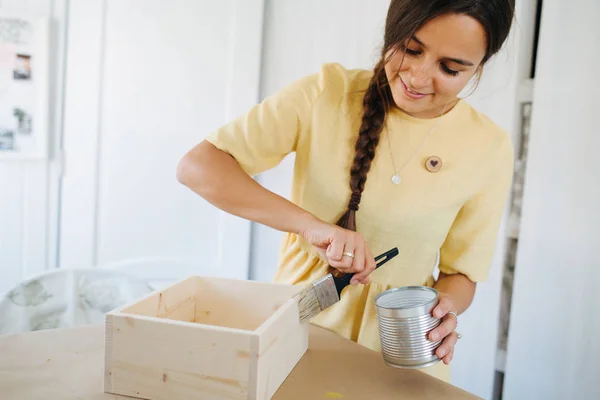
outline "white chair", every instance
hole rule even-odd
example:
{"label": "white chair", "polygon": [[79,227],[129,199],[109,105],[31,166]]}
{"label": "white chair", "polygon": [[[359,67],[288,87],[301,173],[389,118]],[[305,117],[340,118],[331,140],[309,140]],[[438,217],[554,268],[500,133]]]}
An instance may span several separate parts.
{"label": "white chair", "polygon": [[153,291],[152,287],[144,281],[119,271],[95,268],[83,269],[59,269],[46,272],[23,281],[7,293],[0,300],[0,335],[89,324],[103,323],[105,314],[109,311],[120,306],[134,301],[138,298]]}
{"label": "white chair", "polygon": [[210,270],[202,264],[177,258],[161,257],[142,257],[122,260],[117,262],[105,264],[98,267],[102,269],[125,273],[131,277],[135,277],[146,282],[155,290],[162,289],[184,279],[192,275],[217,275],[218,270]]}

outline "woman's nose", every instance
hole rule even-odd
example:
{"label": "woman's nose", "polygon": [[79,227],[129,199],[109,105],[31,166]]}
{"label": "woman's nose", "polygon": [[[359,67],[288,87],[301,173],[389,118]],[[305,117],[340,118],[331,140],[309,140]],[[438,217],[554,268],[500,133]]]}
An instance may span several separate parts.
{"label": "woman's nose", "polygon": [[420,88],[428,87],[431,83],[431,73],[430,75],[431,67],[425,62],[420,62],[412,65],[410,79],[410,83],[413,88],[417,90]]}

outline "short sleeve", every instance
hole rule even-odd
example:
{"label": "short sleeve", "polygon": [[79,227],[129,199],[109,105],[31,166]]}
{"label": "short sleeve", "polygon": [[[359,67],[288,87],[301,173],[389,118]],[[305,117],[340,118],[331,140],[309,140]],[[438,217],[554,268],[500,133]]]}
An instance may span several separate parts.
{"label": "short sleeve", "polygon": [[276,166],[290,153],[296,150],[299,138],[310,131],[314,103],[322,90],[321,73],[315,73],[298,80],[266,98],[243,114],[208,135],[205,139],[215,146],[235,158],[245,172],[252,176],[256,175]]}
{"label": "short sleeve", "polygon": [[496,245],[500,226],[511,186],[513,173],[513,151],[511,141],[507,135],[500,149],[498,160],[483,188],[465,203],[458,214],[440,251],[440,257],[439,270],[446,274],[462,273],[474,282],[487,280]]}

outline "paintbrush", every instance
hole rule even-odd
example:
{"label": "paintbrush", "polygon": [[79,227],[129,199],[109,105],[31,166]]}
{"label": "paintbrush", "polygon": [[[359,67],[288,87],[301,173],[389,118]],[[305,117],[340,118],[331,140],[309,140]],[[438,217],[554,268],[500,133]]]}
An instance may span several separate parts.
{"label": "paintbrush", "polygon": [[[354,273],[350,274],[344,274],[335,268],[334,271],[319,279],[295,295],[294,297],[298,302],[300,321],[304,322],[311,319],[322,311],[336,303],[340,300],[341,293],[344,288],[349,285]],[[398,254],[398,249],[394,248],[374,258],[375,259],[377,268],[384,264]]]}

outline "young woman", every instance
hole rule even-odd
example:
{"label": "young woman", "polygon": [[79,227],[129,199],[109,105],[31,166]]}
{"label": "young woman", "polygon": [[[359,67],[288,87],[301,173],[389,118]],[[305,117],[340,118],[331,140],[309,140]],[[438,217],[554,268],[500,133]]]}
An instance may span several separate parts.
{"label": "young woman", "polygon": [[[431,285],[439,291],[441,299],[433,314],[444,321],[431,335],[431,340],[444,339],[436,354],[444,361],[424,371],[447,381],[457,339],[457,317],[471,305],[477,282],[486,279],[512,176],[513,152],[509,134],[457,96],[471,80],[479,78],[485,63],[501,48],[510,31],[515,0],[392,0],[388,11],[382,56],[372,71],[346,69],[337,64],[326,64],[317,73],[300,79],[210,135],[182,158],[177,172],[179,181],[220,209],[285,232],[275,282],[307,284],[325,275],[329,265],[345,273],[356,272],[354,284],[343,291],[340,302],[318,315],[312,322],[379,352],[380,346],[373,298],[386,289],[407,285]],[[291,202],[258,185],[251,177],[273,167],[292,151],[296,154]],[[397,246],[401,254],[374,272],[374,256]],[[437,282],[432,275],[438,260],[440,273]]]}

